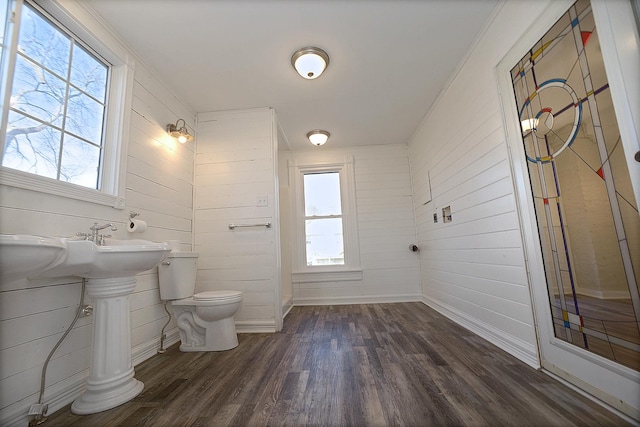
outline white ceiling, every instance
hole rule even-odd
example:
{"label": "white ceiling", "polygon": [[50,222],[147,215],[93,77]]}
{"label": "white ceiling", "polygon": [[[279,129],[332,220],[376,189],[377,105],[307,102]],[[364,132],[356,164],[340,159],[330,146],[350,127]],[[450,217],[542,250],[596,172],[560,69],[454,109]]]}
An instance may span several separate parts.
{"label": "white ceiling", "polygon": [[[324,147],[397,143],[406,143],[473,42],[498,0],[346,0],[86,0],[129,45],[170,89],[195,112],[204,112],[267,106],[275,108],[282,128],[292,149],[323,149],[312,146],[305,138],[307,131],[318,128],[327,130],[333,135]],[[291,65],[290,58],[297,49],[309,45],[321,47],[330,55],[330,64],[324,74],[315,80],[306,80],[297,75]]]}

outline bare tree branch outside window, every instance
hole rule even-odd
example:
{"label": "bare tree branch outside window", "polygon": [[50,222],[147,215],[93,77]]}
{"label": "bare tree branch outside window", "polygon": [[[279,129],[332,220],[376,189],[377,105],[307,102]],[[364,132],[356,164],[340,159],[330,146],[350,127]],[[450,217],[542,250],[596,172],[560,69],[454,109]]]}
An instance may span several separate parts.
{"label": "bare tree branch outside window", "polygon": [[[20,23],[15,71],[11,89],[11,96],[4,151],[2,159],[3,166],[91,188],[98,189],[104,124],[106,92],[108,80],[108,65],[84,48],[79,41],[33,8],[28,3],[24,3]],[[9,49],[3,49],[5,55]]]}

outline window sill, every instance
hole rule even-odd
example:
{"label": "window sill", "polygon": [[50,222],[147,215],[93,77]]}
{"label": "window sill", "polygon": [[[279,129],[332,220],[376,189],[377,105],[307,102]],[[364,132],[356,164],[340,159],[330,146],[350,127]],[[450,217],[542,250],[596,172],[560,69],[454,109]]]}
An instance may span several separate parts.
{"label": "window sill", "polygon": [[97,204],[109,206],[118,209],[124,209],[125,202],[123,198],[108,194],[95,190],[67,183],[60,182],[49,178],[34,175],[4,167],[0,167],[0,183],[7,186],[25,189],[62,197],[85,201]]}
{"label": "window sill", "polygon": [[292,282],[295,283],[324,282],[349,281],[361,281],[363,277],[362,269],[352,269],[346,270],[330,270],[314,271],[292,272]]}

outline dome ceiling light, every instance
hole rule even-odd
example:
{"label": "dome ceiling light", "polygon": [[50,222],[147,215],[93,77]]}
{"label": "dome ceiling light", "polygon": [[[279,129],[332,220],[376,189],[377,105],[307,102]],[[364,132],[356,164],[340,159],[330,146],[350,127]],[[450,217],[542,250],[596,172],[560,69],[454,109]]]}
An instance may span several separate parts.
{"label": "dome ceiling light", "polygon": [[327,142],[330,136],[330,134],[328,131],[316,129],[311,131],[307,133],[307,137],[312,144],[318,146],[320,146]]}
{"label": "dome ceiling light", "polygon": [[320,76],[329,64],[329,55],[323,50],[316,47],[304,47],[294,53],[291,59],[291,63],[298,73],[301,76],[306,79],[314,79]]}

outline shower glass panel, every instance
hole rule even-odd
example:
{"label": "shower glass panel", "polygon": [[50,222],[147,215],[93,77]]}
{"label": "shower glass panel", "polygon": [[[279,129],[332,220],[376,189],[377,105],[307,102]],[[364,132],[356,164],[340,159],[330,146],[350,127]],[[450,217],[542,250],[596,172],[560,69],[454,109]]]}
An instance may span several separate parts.
{"label": "shower glass panel", "polygon": [[547,280],[547,286],[556,337],[577,346],[636,370],[640,370],[640,300],[638,286],[640,279],[640,217],[625,159],[590,3],[586,0],[578,0],[568,11],[529,51],[510,72],[519,114]]}

